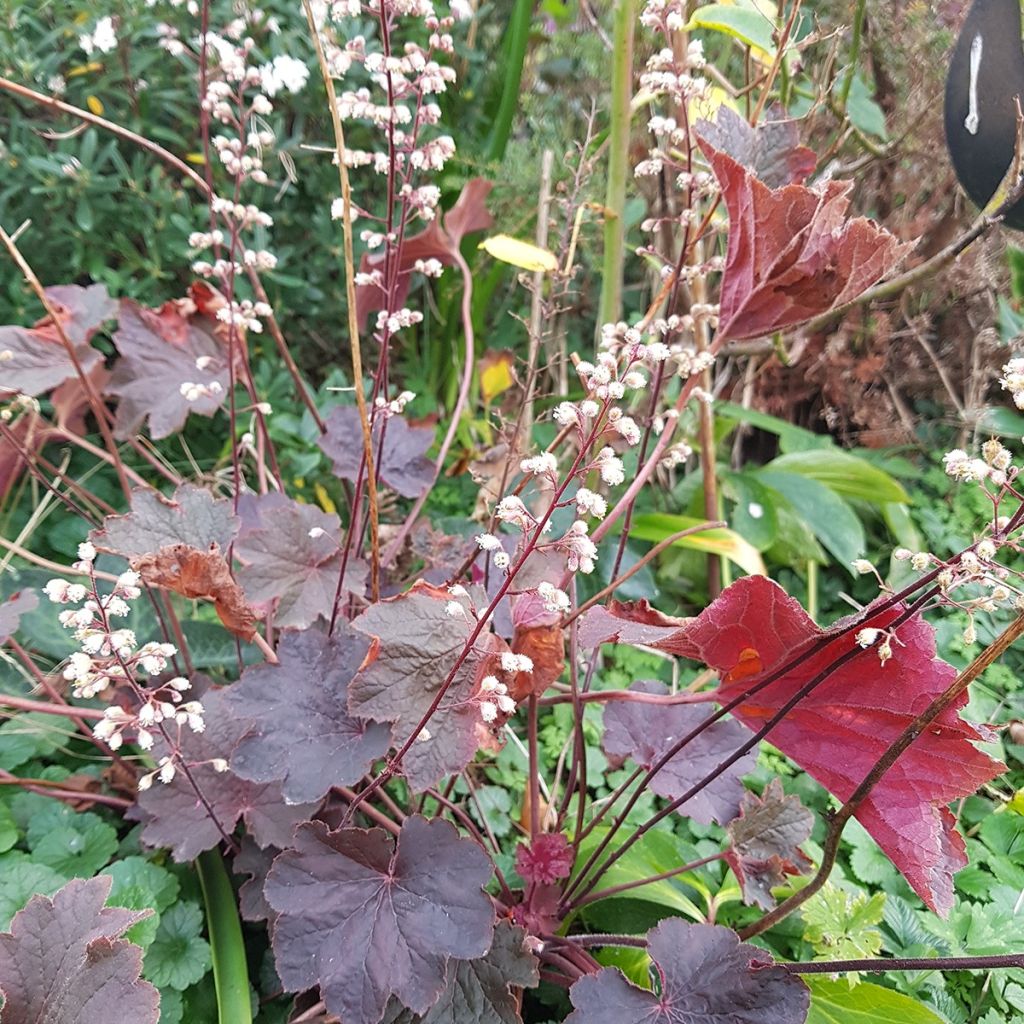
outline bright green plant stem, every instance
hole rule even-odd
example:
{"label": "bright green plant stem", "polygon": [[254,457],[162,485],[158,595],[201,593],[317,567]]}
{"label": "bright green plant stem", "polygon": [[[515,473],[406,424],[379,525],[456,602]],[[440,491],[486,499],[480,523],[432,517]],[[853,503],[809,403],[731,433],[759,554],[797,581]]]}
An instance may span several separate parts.
{"label": "bright green plant stem", "polygon": [[218,1008],[218,1024],[252,1024],[250,988],[244,942],[235,897],[220,851],[215,849],[203,852],[195,862],[204,899]]}
{"label": "bright green plant stem", "polygon": [[629,138],[630,134],[634,38],[638,0],[616,0],[612,64],[612,92],[609,143],[609,160],[605,206],[604,255],[599,317],[599,324],[617,322],[621,318],[625,233],[623,217],[629,168]]}
{"label": "bright green plant stem", "polygon": [[515,113],[518,107],[519,93],[533,11],[533,0],[515,0],[511,17],[508,26],[508,44],[500,102],[486,149],[486,159],[490,162],[500,162],[503,158],[510,134]]}

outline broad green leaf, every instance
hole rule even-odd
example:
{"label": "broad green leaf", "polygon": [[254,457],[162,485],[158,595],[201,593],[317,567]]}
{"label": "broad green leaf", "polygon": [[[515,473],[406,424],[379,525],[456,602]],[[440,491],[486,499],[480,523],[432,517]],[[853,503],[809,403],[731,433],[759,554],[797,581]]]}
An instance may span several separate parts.
{"label": "broad green leaf", "polygon": [[774,32],[775,26],[771,19],[762,12],[752,8],[716,3],[697,9],[685,27],[687,31],[705,29],[724,33],[738,40],[742,43],[762,50],[769,54],[774,54],[775,50]]}
{"label": "broad green leaf", "polygon": [[[766,575],[764,561],[756,548],[736,532],[727,528],[717,528],[690,535],[677,541],[672,545],[726,557],[750,575]],[[659,542],[677,532],[700,524],[702,520],[690,517],[661,513],[646,513],[636,516],[630,531],[631,538]]]}
{"label": "broad green leaf", "polygon": [[852,572],[851,563],[865,554],[866,541],[861,521],[846,501],[827,486],[815,478],[794,473],[766,471],[758,472],[758,478],[769,488],[777,492],[789,501],[796,513],[808,526],[821,543],[846,570]]}
{"label": "broad green leaf", "polygon": [[17,842],[20,834],[10,808],[4,803],[0,803],[0,854],[10,850]]}
{"label": "broad green leaf", "polygon": [[0,856],[0,877],[3,881],[0,885],[0,931],[7,930],[15,913],[24,907],[33,894],[53,895],[68,879],[50,867],[32,860],[24,853],[13,851]]}
{"label": "broad green leaf", "polygon": [[1013,436],[1018,437],[1024,434],[1024,416],[1006,407],[998,406],[985,408],[978,419],[978,427],[980,431],[1003,436]]}
{"label": "broad green leaf", "polygon": [[[855,74],[849,92],[846,112],[850,122],[862,133],[883,140],[887,140],[887,130],[884,112],[874,99],[870,89],[859,74]],[[840,76],[837,82],[837,90],[841,85],[844,77]]]}
{"label": "broad green leaf", "polygon": [[878,892],[869,898],[860,892],[854,895],[827,882],[824,887],[806,902],[801,911],[805,924],[804,939],[812,944],[819,959],[855,959],[876,956],[881,948],[882,936],[877,926],[882,921],[886,896],[884,892]]}
{"label": "broad green leaf", "polygon": [[1024,314],[1017,310],[1005,296],[998,296],[998,321],[1001,339],[1004,344],[1008,344],[1019,335],[1024,332]]}
{"label": "broad green leaf", "polygon": [[[687,862],[678,840],[667,832],[652,829],[602,876],[596,888],[603,889],[632,882],[666,872]],[[688,874],[630,889],[608,899],[630,899],[654,903],[672,912],[702,923],[706,915],[687,894],[693,888],[682,883],[695,880]],[[608,832],[607,828],[599,826],[582,842],[576,865],[582,866]],[[615,849],[614,839],[609,849]]]}
{"label": "broad green leaf", "polygon": [[140,909],[152,909],[155,914],[136,924],[126,933],[126,937],[144,948],[151,944],[157,933],[161,912],[167,909],[177,898],[180,888],[178,881],[173,874],[142,857],[130,856],[113,862],[101,872],[111,876],[113,883],[106,905]]}
{"label": "broad green leaf", "polygon": [[780,496],[776,508],[778,531],[776,542],[767,553],[771,562],[791,565],[804,570],[807,562],[813,561],[823,565],[828,561],[828,557],[810,529],[791,504]]}
{"label": "broad green leaf", "polygon": [[716,419],[726,419],[741,423],[746,423],[777,436],[782,453],[820,449],[832,449],[836,447],[829,436],[817,434],[789,423],[777,417],[733,403],[724,401],[715,403],[714,408]]}
{"label": "broad green leaf", "polygon": [[479,248],[485,251],[495,259],[529,271],[540,272],[550,272],[556,270],[558,265],[556,257],[549,251],[533,244],[503,234],[499,234],[486,239],[479,244]]}
{"label": "broad green leaf", "polygon": [[207,973],[211,965],[211,951],[209,945],[200,935],[203,923],[203,915],[198,905],[192,902],[178,902],[162,913],[156,936],[145,954],[143,976],[159,987],[169,986],[182,991],[197,982]]}
{"label": "broad green leaf", "polygon": [[776,512],[777,496],[751,473],[724,472],[720,475],[724,493],[735,503],[728,519],[735,531],[762,552],[774,543],[778,530],[778,520]]}
{"label": "broad green leaf", "polygon": [[25,713],[16,716],[0,725],[0,768],[11,772],[31,760],[50,755],[64,743],[70,732],[59,717],[38,713]]}
{"label": "broad green leaf", "polygon": [[910,997],[875,984],[864,982],[852,987],[844,980],[835,981],[819,977],[809,977],[804,979],[811,991],[811,1002],[806,1024],[946,1024],[943,1020],[931,1010]]}
{"label": "broad green leaf", "polygon": [[117,850],[118,843],[116,830],[93,813],[87,812],[74,815],[67,823],[51,829],[40,835],[30,828],[28,839],[35,860],[54,869],[67,877],[91,877],[110,860]]}
{"label": "broad green leaf", "polygon": [[878,506],[890,502],[908,503],[910,498],[904,489],[891,475],[850,453],[835,448],[828,450],[793,452],[781,455],[767,465],[766,469],[796,473],[819,481],[843,497],[861,499]]}

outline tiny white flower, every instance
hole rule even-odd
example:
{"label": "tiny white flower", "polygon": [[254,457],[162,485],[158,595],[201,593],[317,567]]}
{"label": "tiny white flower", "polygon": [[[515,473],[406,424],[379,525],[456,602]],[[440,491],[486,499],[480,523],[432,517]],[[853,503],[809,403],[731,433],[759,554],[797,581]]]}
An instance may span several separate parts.
{"label": "tiny white flower", "polygon": [[874,572],[874,566],[868,559],[855,559],[851,564],[854,570],[859,574],[868,574]]}

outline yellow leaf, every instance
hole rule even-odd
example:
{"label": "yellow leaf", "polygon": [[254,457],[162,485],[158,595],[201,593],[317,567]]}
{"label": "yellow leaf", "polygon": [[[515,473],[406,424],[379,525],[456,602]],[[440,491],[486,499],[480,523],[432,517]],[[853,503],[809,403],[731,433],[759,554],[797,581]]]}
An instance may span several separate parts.
{"label": "yellow leaf", "polygon": [[695,124],[697,120],[702,119],[710,121],[714,121],[720,107],[725,106],[739,114],[739,107],[733,98],[720,86],[712,86],[706,95],[692,98],[689,103],[688,112],[691,124]]}
{"label": "yellow leaf", "polygon": [[[672,545],[726,557],[750,575],[767,575],[761,554],[739,534],[729,528],[714,528],[676,540]],[[630,531],[631,538],[658,542],[677,532],[699,525],[701,520],[684,516],[659,513],[645,513],[636,517]]]}
{"label": "yellow leaf", "polygon": [[1009,810],[1019,815],[1024,815],[1024,790],[1017,790],[1007,805]]}
{"label": "yellow leaf", "polygon": [[104,113],[104,107],[99,98],[94,95],[89,95],[86,99],[86,104],[89,110],[95,115],[100,116]]}
{"label": "yellow leaf", "polygon": [[101,70],[103,66],[101,62],[96,61],[92,61],[83,65],[77,66],[69,70],[66,75],[67,78],[77,77],[82,75]]}
{"label": "yellow leaf", "polygon": [[557,260],[552,253],[533,244],[501,234],[486,239],[478,246],[497,260],[531,271],[551,272],[557,268]]}
{"label": "yellow leaf", "polygon": [[515,383],[512,371],[513,354],[508,350],[488,351],[478,362],[481,392],[484,401],[487,405],[496,397],[510,388]]}
{"label": "yellow leaf", "polygon": [[314,483],[314,489],[318,503],[323,510],[328,513],[333,514],[337,512],[336,506],[326,489],[320,482]]}
{"label": "yellow leaf", "polygon": [[193,152],[186,154],[187,162],[198,165],[205,165],[206,162],[205,157],[201,152]]}

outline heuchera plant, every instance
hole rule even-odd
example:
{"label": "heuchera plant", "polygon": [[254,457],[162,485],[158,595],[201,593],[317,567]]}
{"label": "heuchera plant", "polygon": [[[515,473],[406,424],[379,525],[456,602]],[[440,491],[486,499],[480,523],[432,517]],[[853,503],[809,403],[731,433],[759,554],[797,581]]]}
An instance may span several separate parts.
{"label": "heuchera plant", "polygon": [[[976,541],[950,560],[898,550],[915,575],[898,593],[883,584],[871,605],[823,630],[779,585],[759,575],[738,579],[695,617],[680,619],[612,595],[641,566],[622,567],[634,504],[649,480],[691,459],[686,412],[711,401],[702,378],[725,343],[791,329],[843,308],[896,268],[909,249],[870,221],[848,217],[850,182],[804,183],[816,164],[791,123],[772,118],[753,124],[724,108],[714,123],[691,124],[689,110],[708,90],[700,44],[672,48],[685,18],[681,0],[651,0],[640,20],[661,40],[639,83],[652,98],[654,148],[636,173],[671,175],[681,212],[652,220],[645,255],[661,268],[657,298],[638,323],[605,323],[593,358],[574,363],[580,397],[553,405],[554,441],[533,451],[522,413],[509,432],[495,500],[466,534],[412,547],[468,400],[475,354],[465,237],[490,227],[489,181],[471,180],[444,214],[437,178],[456,145],[437,128],[460,23],[473,12],[459,0],[442,16],[428,0],[303,0],[330,106],[340,193],[332,208],[344,231],[355,402],[324,413],[300,377],[259,278],[277,259],[253,240],[273,224],[250,196],[269,181],[273,96],[312,86],[307,65],[286,56],[265,62],[246,28],[163,42],[171,54],[197,63],[207,172],[179,168],[208,200],[208,222],[193,234],[196,282],[185,297],[148,310],[97,285],[42,288],[11,235],[2,238],[47,311],[36,326],[0,328],[4,394],[0,492],[27,472],[92,529],[73,566],[43,588],[69,633],[68,658],[56,673],[43,673],[17,642],[18,621],[40,598],[27,591],[0,605],[0,632],[37,692],[0,695],[8,709],[68,716],[110,758],[144,842],[184,862],[219,849],[247,879],[239,897],[244,918],[268,922],[279,980],[346,1024],[519,1021],[524,991],[545,981],[568,990],[573,1024],[804,1022],[809,1008],[802,972],[864,969],[864,962],[783,963],[748,942],[809,899],[828,879],[844,824],[855,816],[930,909],[947,914],[966,847],[947,806],[996,776],[1003,766],[975,745],[988,733],[960,718],[970,680],[1021,632],[1021,618],[964,674],[937,659],[928,613],[950,604],[974,614],[1024,606],[998,555],[1015,547],[1024,515],[1010,453],[997,443],[946,457],[951,476],[984,489],[993,513]],[[139,915],[101,907],[110,886],[94,878],[32,900],[0,939],[4,1020],[71,1020],[81,1005],[96,1019],[156,1021],[156,992],[139,978],[139,953],[121,936]],[[442,436],[404,413],[413,396],[394,385],[394,352],[423,315],[406,304],[416,286],[453,268],[461,274],[465,358],[455,406]],[[247,341],[266,327],[349,500],[341,516],[288,496]],[[716,902],[640,934],[586,934],[583,908],[720,860],[730,866],[753,913],[741,933],[715,923]],[[231,465],[213,484],[184,481],[143,439],[175,435],[191,416],[229,415]],[[742,784],[766,739],[840,801],[818,858],[803,852],[814,817],[775,780],[757,795]],[[621,862],[672,814],[725,828],[721,849],[646,877],[621,878]],[[476,766],[512,742],[529,765],[513,857],[482,809]],[[707,667],[703,684],[682,691],[641,679],[623,690],[601,686],[601,648],[635,645]],[[240,651],[237,679],[221,686],[194,669],[173,595],[210,605]],[[118,510],[57,472],[43,451],[53,437],[81,446],[117,471],[125,506]],[[612,793],[596,800],[586,757],[591,705],[603,707],[600,746],[629,773]],[[654,983],[644,988],[590,952],[620,946],[647,950]],[[573,735],[547,778],[538,745],[545,719],[569,708]],[[140,600],[153,604],[163,636],[142,638],[121,624]],[[608,558],[610,585],[581,603],[576,583]],[[360,206],[352,197],[349,173],[379,176]],[[412,503],[397,521],[384,521],[383,492]],[[1024,393],[1024,373],[1015,360],[1002,382],[1017,398]],[[93,338],[112,319],[114,354],[105,360]],[[143,469],[128,468],[117,442],[131,446]],[[98,48],[115,29],[109,18],[89,41]],[[526,392],[533,399],[537,365],[529,365]],[[372,18],[372,37],[347,29]],[[102,445],[85,436],[88,410]]]}

